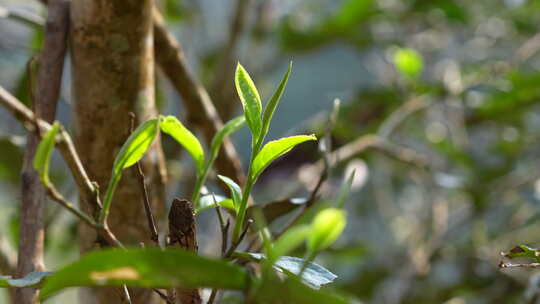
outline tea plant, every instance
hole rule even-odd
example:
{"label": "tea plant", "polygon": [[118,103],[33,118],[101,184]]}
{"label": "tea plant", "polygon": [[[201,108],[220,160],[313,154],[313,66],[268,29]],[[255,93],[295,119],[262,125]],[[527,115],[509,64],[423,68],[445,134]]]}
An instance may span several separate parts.
{"label": "tea plant", "polygon": [[[34,160],[34,166],[51,197],[97,231],[110,246],[120,247],[88,253],[79,260],[53,273],[30,273],[25,278],[15,280],[8,277],[0,277],[0,287],[34,287],[41,288],[40,298],[44,300],[67,287],[82,286],[128,286],[152,288],[213,288],[209,302],[214,301],[218,289],[243,291],[245,302],[284,303],[347,303],[341,297],[318,289],[336,279],[335,275],[313,261],[317,254],[332,244],[341,235],[346,223],[346,214],[342,208],[351,185],[352,176],[335,199],[336,204],[317,213],[310,224],[292,225],[280,235],[274,237],[267,227],[267,221],[262,214],[255,209],[248,213],[252,190],[260,175],[273,161],[282,156],[301,143],[318,140],[314,135],[298,135],[265,142],[272,118],[279,104],[291,72],[291,64],[274,93],[263,108],[261,98],[255,85],[247,71],[238,63],[235,75],[235,84],[244,112],[243,116],[230,120],[213,138],[207,152],[199,140],[175,116],[161,116],[149,119],[137,127],[128,138],[118,153],[112,167],[111,177],[99,213],[95,218],[78,209],[57,191],[49,176],[50,158],[56,141],[65,140],[66,133],[58,122],[43,128],[48,131],[43,135]],[[114,193],[125,169],[135,165],[145,154],[160,132],[167,134],[187,150],[196,165],[196,181],[191,197],[196,213],[212,208],[226,207],[235,220],[230,245],[227,240],[228,229],[224,228],[222,214],[218,213],[223,234],[223,250],[221,259],[203,257],[182,249],[162,248],[125,248],[114,236],[107,226],[110,207],[114,202]],[[251,132],[251,155],[246,175],[247,179],[243,187],[227,176],[217,175],[218,179],[230,188],[230,199],[211,195],[200,196],[207,181],[224,139],[241,128],[245,123]],[[248,232],[259,236],[260,247],[247,245],[244,251],[238,250]],[[286,256],[304,243],[307,247],[305,258]],[[254,271],[249,267],[240,266],[250,263],[261,263],[260,271]]]}

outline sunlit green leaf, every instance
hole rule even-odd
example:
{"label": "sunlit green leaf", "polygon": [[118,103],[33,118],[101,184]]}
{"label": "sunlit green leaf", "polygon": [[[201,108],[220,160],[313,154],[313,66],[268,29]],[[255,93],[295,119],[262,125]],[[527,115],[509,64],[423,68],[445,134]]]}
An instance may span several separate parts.
{"label": "sunlit green leaf", "polygon": [[395,52],[393,60],[396,68],[404,77],[408,78],[415,79],[422,73],[423,67],[423,61],[422,57],[416,50],[412,49],[404,48],[400,48]]}
{"label": "sunlit green leaf", "polygon": [[198,139],[174,116],[168,116],[164,117],[161,117],[161,121],[160,126],[162,131],[166,133],[172,137],[181,145],[185,148],[195,161],[198,173],[202,173],[204,166],[204,151]]}
{"label": "sunlit green leaf", "polygon": [[144,155],[153,142],[157,135],[159,130],[159,119],[154,118],[148,120],[139,126],[128,138],[117,155],[113,165],[112,175],[108,185],[100,217],[100,222],[104,222],[108,215],[113,196],[122,174],[122,170],[131,166],[139,161]]}
{"label": "sunlit green leaf", "polygon": [[231,194],[234,204],[236,211],[239,207],[242,199],[242,191],[239,185],[231,179],[225,176],[219,175],[218,174],[218,178],[228,186],[231,192]]}
{"label": "sunlit green leaf", "polygon": [[275,111],[276,110],[282,96],[290,75],[292,68],[292,61],[288,67],[287,71],[283,77],[278,87],[269,101],[265,108],[263,116],[261,136],[265,136],[268,132],[271,120]]}
{"label": "sunlit green leaf", "polygon": [[254,140],[257,140],[261,134],[262,124],[261,116],[262,110],[261,98],[253,81],[248,73],[240,63],[238,63],[235,75],[235,84],[237,92],[240,98],[248,125],[252,132]]}
{"label": "sunlit green leaf", "polygon": [[324,249],[332,244],[342,233],[346,224],[346,215],[344,210],[335,208],[328,208],[319,212],[315,217],[311,225],[311,232],[308,239],[308,249],[313,253]]}
{"label": "sunlit green leaf", "polygon": [[255,180],[269,164],[277,158],[283,155],[299,144],[307,141],[316,140],[316,137],[313,135],[299,135],[295,136],[287,137],[272,141],[268,142],[261,150],[256,156],[253,162],[251,171],[252,177]]}
{"label": "sunlit green leaf", "polygon": [[52,274],[52,272],[31,272],[22,278],[14,279],[10,276],[6,276],[0,275],[0,288],[14,288],[35,287],[39,287],[43,283],[44,279]]}
{"label": "sunlit green leaf", "polygon": [[138,249],[122,250],[116,249],[92,252],[83,257],[78,261],[59,270],[47,279],[41,291],[40,298],[45,299],[65,288],[77,286],[115,286],[124,285],[138,287],[153,287],[158,288],[185,287],[189,288],[206,287],[225,289],[245,289],[248,280],[246,272],[241,268],[220,260],[205,258],[192,253],[177,249],[173,250],[165,250],[153,249]]}
{"label": "sunlit green leaf", "polygon": [[159,126],[159,121],[156,117],[148,120],[139,126],[128,138],[117,155],[113,167],[114,172],[119,172],[124,169],[129,167],[138,162],[144,155],[158,134]]}
{"label": "sunlit green leaf", "polygon": [[50,183],[49,176],[50,159],[55,145],[55,141],[56,135],[60,128],[60,124],[57,122],[55,122],[52,127],[43,137],[43,138],[38,145],[33,161],[33,167],[38,173],[42,182],[46,185]]}

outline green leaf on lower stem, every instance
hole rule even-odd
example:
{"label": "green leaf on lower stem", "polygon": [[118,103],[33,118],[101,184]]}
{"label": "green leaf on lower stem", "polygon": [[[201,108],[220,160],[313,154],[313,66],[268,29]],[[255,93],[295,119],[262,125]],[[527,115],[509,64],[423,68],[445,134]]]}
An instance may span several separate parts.
{"label": "green leaf on lower stem", "polygon": [[54,294],[68,287],[83,286],[119,286],[124,285],[136,287],[157,288],[170,288],[174,287],[195,288],[202,287],[239,290],[245,288],[248,283],[248,274],[241,268],[221,260],[211,259],[199,256],[191,252],[177,249],[168,249],[164,250],[151,248],[152,249],[131,249],[127,250],[113,249],[92,252],[84,256],[79,260],[59,270],[47,279],[39,295],[42,300],[50,297]]}

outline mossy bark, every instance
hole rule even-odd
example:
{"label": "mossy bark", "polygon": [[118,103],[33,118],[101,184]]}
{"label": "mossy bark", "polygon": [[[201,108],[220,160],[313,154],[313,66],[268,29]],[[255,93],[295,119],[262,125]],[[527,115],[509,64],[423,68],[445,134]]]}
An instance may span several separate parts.
{"label": "mossy bark", "polygon": [[[74,110],[75,108],[76,145],[91,179],[97,182],[103,194],[110,179],[114,158],[129,134],[130,119],[129,112],[135,113],[139,123],[157,114],[154,98],[154,67],[152,21],[153,0],[77,0],[72,2],[71,19],[71,36]],[[109,218],[109,225],[114,234],[126,245],[138,246],[141,241],[151,245],[150,235],[141,202],[142,199],[134,170],[126,169],[114,197]],[[159,215],[163,214],[165,173],[162,150],[158,139],[141,162],[150,194],[153,211]],[[83,294],[83,303],[119,303],[120,299],[119,290],[99,288]],[[79,234],[82,253],[97,247],[95,233],[81,224]],[[149,303],[154,296],[149,290],[130,290],[133,303]],[[91,206],[83,201],[81,205],[87,211],[92,212]]]}

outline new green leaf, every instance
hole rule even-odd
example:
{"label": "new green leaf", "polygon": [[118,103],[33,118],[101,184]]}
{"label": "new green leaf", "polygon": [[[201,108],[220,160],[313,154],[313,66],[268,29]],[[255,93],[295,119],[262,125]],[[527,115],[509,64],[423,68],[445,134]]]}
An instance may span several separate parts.
{"label": "new green leaf", "polygon": [[194,288],[205,287],[223,289],[245,289],[248,279],[246,272],[240,268],[224,261],[206,258],[181,250],[165,250],[153,249],[140,249],[120,250],[116,249],[92,252],[83,257],[78,261],[63,268],[55,273],[47,279],[40,293],[41,299],[45,299],[65,288],[77,286],[119,286],[124,285],[136,287],[157,288],[164,288],[179,287]]}
{"label": "new green leaf", "polygon": [[261,150],[256,156],[253,162],[251,171],[252,179],[256,180],[257,178],[268,165],[277,158],[283,155],[299,144],[308,141],[316,140],[316,137],[313,135],[298,135],[296,136],[287,137],[272,141],[268,142]]}
{"label": "new green leaf", "polygon": [[113,167],[114,172],[117,173],[137,163],[144,155],[158,134],[159,126],[159,121],[156,117],[148,120],[139,126],[128,138],[117,155]]}
{"label": "new green leaf", "polygon": [[278,87],[269,101],[265,108],[264,112],[263,117],[261,137],[262,138],[268,133],[269,127],[274,113],[279,103],[282,96],[290,75],[292,68],[292,61],[288,67],[287,71],[283,77]]}
{"label": "new green leaf", "polygon": [[57,122],[55,122],[50,130],[44,135],[37,148],[36,153],[33,160],[33,167],[38,173],[42,182],[46,185],[50,184],[49,175],[50,159],[55,145],[55,141],[56,135],[60,128],[60,124]]}
{"label": "new green leaf", "polygon": [[231,179],[225,176],[219,175],[218,174],[218,178],[227,185],[231,192],[231,194],[234,204],[235,208],[238,212],[238,209],[241,203],[242,199],[242,191],[239,185]]}
{"label": "new green leaf", "polygon": [[167,116],[165,117],[161,117],[161,121],[160,126],[163,132],[169,135],[173,138],[181,145],[185,148],[192,157],[196,163],[197,171],[200,175],[204,169],[204,151],[198,139],[174,116]]}
{"label": "new green leaf", "polygon": [[311,233],[308,239],[308,248],[311,253],[315,253],[331,245],[342,233],[346,224],[346,215],[344,210],[336,208],[328,208],[319,212],[315,217],[311,225]]}
{"label": "new green leaf", "polygon": [[117,155],[113,165],[112,175],[106,192],[102,210],[100,216],[100,222],[102,223],[106,220],[115,190],[121,178],[122,170],[131,166],[136,163],[142,158],[157,136],[159,129],[159,119],[154,118],[148,120],[139,126],[128,138]]}
{"label": "new green leaf", "polygon": [[262,125],[261,115],[262,109],[261,99],[254,83],[248,73],[240,63],[238,63],[235,74],[235,86],[243,107],[245,116],[249,127],[252,131],[254,140],[257,141],[261,133]]}

